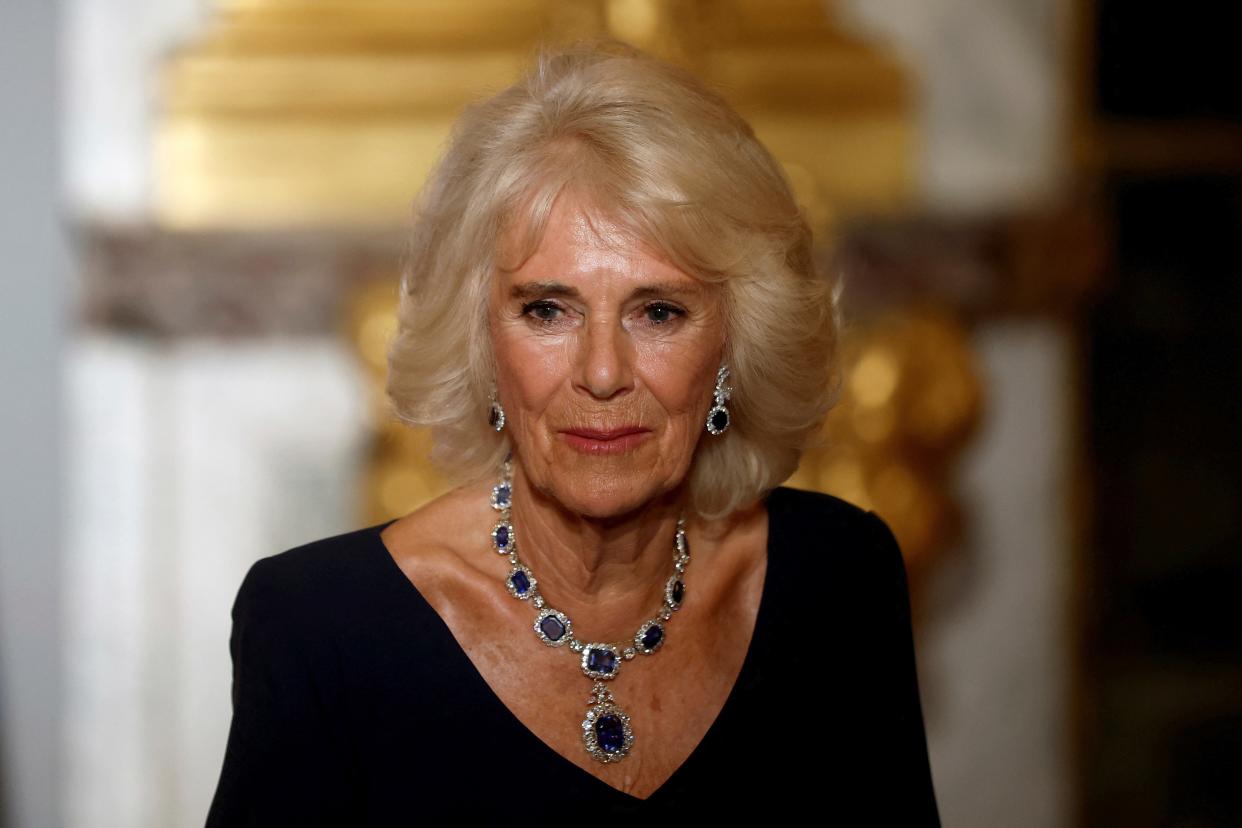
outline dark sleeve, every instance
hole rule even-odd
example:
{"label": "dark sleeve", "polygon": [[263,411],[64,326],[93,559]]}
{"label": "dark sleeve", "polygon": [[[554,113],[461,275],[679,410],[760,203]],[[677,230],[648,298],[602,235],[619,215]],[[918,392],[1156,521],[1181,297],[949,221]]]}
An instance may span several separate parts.
{"label": "dark sleeve", "polygon": [[878,655],[882,662],[887,695],[886,706],[891,711],[886,723],[891,726],[881,736],[887,778],[891,779],[890,796],[885,797],[881,807],[892,809],[892,824],[912,826],[940,826],[933,786],[918,684],[907,574],[904,558],[894,535],[882,518],[874,512],[867,512],[874,524],[874,552],[881,560],[890,609],[884,612],[890,623],[885,645]]}
{"label": "dark sleeve", "polygon": [[268,558],[255,563],[245,577],[232,608],[232,631],[229,644],[233,667],[232,692],[233,713],[221,775],[206,821],[208,828],[240,826],[307,826],[348,824],[348,765],[339,736],[340,722],[331,715],[337,695],[332,678],[332,645],[315,635],[309,620],[330,608],[299,605],[310,604],[277,575],[282,570]]}

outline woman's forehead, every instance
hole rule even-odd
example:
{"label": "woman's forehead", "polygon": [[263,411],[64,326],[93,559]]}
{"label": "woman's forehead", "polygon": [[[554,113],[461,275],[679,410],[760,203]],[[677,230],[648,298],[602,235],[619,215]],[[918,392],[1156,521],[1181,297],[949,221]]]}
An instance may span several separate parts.
{"label": "woman's forehead", "polygon": [[557,196],[537,237],[526,217],[511,226],[502,242],[499,268],[502,272],[522,276],[538,275],[542,270],[553,269],[549,276],[572,273],[586,275],[597,273],[638,272],[666,287],[681,285],[683,290],[690,292],[701,286],[700,282],[676,267],[665,254],[625,224],[613,213],[568,190]]}

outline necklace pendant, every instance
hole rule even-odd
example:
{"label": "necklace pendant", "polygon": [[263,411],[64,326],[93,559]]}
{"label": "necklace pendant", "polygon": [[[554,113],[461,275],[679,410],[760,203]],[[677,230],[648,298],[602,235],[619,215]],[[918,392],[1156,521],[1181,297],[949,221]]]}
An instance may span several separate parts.
{"label": "necklace pendant", "polygon": [[586,749],[596,760],[607,763],[616,762],[626,757],[632,748],[633,738],[629,715],[615,703],[611,693],[602,681],[595,680],[592,697],[582,724],[584,745]]}

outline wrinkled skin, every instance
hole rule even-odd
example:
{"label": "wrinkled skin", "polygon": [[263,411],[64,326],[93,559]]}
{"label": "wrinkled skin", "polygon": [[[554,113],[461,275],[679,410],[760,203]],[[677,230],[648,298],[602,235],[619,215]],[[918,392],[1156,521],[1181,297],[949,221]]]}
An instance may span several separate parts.
{"label": "wrinkled skin", "polygon": [[[539,248],[515,270],[500,270],[493,281],[489,312],[500,398],[517,456],[531,486],[577,515],[602,519],[624,515],[676,490],[683,484],[703,429],[724,345],[724,327],[716,288],[693,278],[630,240],[613,223],[585,214],[574,196],[567,193],[558,198]],[[605,429],[634,424],[650,429],[652,434],[629,452],[594,457],[574,449],[561,431],[572,426]],[[555,282],[577,290],[577,298],[546,290],[514,298],[513,287],[535,282]],[[634,295],[634,290],[654,283],[674,288],[651,295]]]}

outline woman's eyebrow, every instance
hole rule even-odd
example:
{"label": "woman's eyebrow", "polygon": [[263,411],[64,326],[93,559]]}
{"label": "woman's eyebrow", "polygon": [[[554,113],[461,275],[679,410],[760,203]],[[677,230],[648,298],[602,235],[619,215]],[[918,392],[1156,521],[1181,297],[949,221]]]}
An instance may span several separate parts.
{"label": "woman's eyebrow", "polygon": [[[576,299],[581,299],[581,294],[577,288],[554,281],[534,281],[514,285],[510,292],[511,298],[522,300],[530,299],[539,296],[557,296]],[[702,287],[693,283],[658,282],[639,286],[631,292],[630,298],[679,295],[696,296],[702,294]]]}
{"label": "woman's eyebrow", "polygon": [[522,300],[530,299],[539,296],[561,296],[571,298],[580,298],[580,293],[576,288],[556,282],[548,281],[535,281],[512,285],[510,293],[511,298]]}

